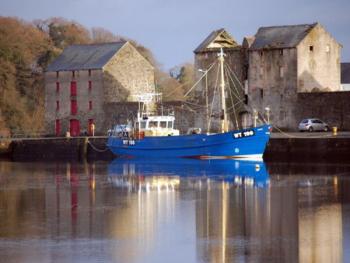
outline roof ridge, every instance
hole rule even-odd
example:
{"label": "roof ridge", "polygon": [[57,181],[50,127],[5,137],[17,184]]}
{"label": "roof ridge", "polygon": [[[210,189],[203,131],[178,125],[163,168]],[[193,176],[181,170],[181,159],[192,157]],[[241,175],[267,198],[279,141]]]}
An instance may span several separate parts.
{"label": "roof ridge", "polygon": [[312,26],[313,27],[317,25],[319,23],[317,22],[313,22],[315,23],[307,24],[308,23],[302,24],[298,24],[286,25],[270,26],[265,26],[259,27],[259,29],[264,28],[270,29],[271,28],[276,28],[291,27],[309,26]]}
{"label": "roof ridge", "polygon": [[98,46],[107,45],[116,44],[120,44],[128,42],[129,41],[124,40],[122,41],[118,41],[108,42],[98,43],[94,43],[78,44],[73,44],[66,47],[77,46]]}

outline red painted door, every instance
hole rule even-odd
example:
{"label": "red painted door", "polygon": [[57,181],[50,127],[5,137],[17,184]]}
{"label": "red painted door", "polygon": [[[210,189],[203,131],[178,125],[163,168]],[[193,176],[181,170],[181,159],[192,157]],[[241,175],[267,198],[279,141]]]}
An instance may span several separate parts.
{"label": "red painted door", "polygon": [[55,132],[56,136],[59,136],[61,131],[61,126],[59,118],[58,120],[57,118],[55,128]]}
{"label": "red painted door", "polygon": [[79,136],[80,134],[80,125],[79,120],[73,119],[71,119],[70,122],[70,135],[73,136]]}

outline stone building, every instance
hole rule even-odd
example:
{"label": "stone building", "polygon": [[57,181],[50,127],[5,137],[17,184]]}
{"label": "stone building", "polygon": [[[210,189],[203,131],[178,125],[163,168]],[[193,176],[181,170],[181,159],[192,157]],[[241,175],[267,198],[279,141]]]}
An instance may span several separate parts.
{"label": "stone building", "polygon": [[[154,92],[154,67],[128,42],[117,42],[113,43],[80,45],[73,45],[66,48],[60,56],[48,66],[47,72],[45,72],[45,106],[46,112],[45,119],[48,134],[64,135],[68,131],[73,137],[85,133],[92,134],[93,125],[95,129],[95,134],[105,134],[108,129],[115,122],[116,112],[125,110],[122,104],[130,104],[134,108],[137,100],[136,94],[148,92]],[[115,109],[112,115],[111,108]]]}
{"label": "stone building", "polygon": [[254,41],[249,50],[248,91],[250,100],[249,104],[260,112],[266,107],[271,108],[271,122],[280,127],[288,129],[295,129],[299,121],[298,105],[297,98],[297,93],[320,92],[332,92],[340,90],[340,54],[341,46],[319,23],[311,24],[285,26],[263,27],[259,28]]}
{"label": "stone building", "polygon": [[[261,27],[254,37],[245,37],[241,46],[223,29],[212,32],[195,51],[195,69],[207,69],[217,58],[217,54],[222,47],[227,55],[225,59],[241,84],[246,105],[238,110],[239,119],[243,127],[250,124],[248,120],[256,109],[264,117],[265,108],[270,107],[270,121],[275,125],[287,129],[296,129],[298,123],[303,115],[298,104],[298,93],[333,92],[341,90],[340,81],[340,55],[341,45],[318,23],[310,24],[267,27]],[[208,83],[209,90],[215,90],[215,80],[216,72],[214,71],[208,77],[215,79]],[[199,89],[203,91],[205,89],[202,82]],[[200,76],[198,72],[197,80]]]}
{"label": "stone building", "polygon": [[[197,79],[201,78],[205,71],[209,70],[206,79],[205,76],[196,89],[196,103],[199,105],[206,105],[206,88],[208,88],[208,97],[209,99],[208,104],[213,104],[213,109],[211,113],[211,131],[219,130],[220,124],[220,115],[221,108],[219,92],[220,75],[219,68],[219,64],[217,62],[218,54],[221,48],[223,49],[226,55],[225,60],[226,65],[234,72],[240,83],[244,83],[244,81],[247,77],[246,75],[247,69],[245,48],[238,44],[225,29],[214,30],[194,51],[195,55],[195,70]],[[206,131],[206,118],[203,106],[196,118],[194,126],[201,127]]]}
{"label": "stone building", "polygon": [[341,82],[342,90],[345,91],[350,91],[350,63],[341,63]]}

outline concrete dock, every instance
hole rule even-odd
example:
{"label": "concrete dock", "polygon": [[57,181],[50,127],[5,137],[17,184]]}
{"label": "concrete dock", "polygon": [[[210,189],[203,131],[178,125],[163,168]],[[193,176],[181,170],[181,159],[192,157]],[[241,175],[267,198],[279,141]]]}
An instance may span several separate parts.
{"label": "concrete dock", "polygon": [[[50,161],[69,160],[73,161],[90,160],[104,160],[108,161],[116,158],[106,147],[107,136],[101,136],[99,137],[75,137],[67,138],[63,137],[37,138],[22,138],[0,139],[2,145],[8,145],[6,150],[2,149],[2,155],[15,161],[33,161],[37,160]],[[335,135],[332,133],[318,132],[320,133],[272,133],[271,137],[264,155],[264,160],[270,162],[331,162],[346,162],[350,163],[350,132],[340,132]]]}

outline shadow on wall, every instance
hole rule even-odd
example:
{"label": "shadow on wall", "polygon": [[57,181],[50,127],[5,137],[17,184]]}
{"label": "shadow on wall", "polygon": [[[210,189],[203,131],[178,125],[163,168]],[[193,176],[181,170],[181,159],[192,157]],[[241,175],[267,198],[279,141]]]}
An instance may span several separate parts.
{"label": "shadow on wall", "polygon": [[319,81],[314,78],[314,75],[307,71],[305,71],[299,76],[298,85],[298,92],[330,92],[333,90],[329,87],[325,87],[319,83]]}
{"label": "shadow on wall", "polygon": [[128,98],[130,95],[130,91],[125,87],[112,75],[109,72],[105,71],[104,74],[104,80],[103,78],[104,86],[104,100],[106,103],[117,102],[127,102]]}

